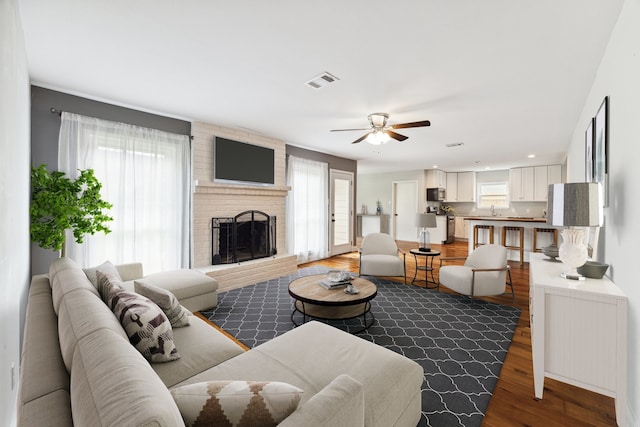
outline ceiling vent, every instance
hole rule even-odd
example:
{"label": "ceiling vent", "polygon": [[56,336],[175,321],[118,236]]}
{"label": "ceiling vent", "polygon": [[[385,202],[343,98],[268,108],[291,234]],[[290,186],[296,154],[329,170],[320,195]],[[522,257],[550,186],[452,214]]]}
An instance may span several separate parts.
{"label": "ceiling vent", "polygon": [[456,143],[452,143],[446,144],[446,147],[453,147],[462,146],[465,144],[462,142],[458,142]]}
{"label": "ceiling vent", "polygon": [[306,86],[307,85],[315,89],[319,89],[340,79],[327,72],[321,74],[306,82]]}

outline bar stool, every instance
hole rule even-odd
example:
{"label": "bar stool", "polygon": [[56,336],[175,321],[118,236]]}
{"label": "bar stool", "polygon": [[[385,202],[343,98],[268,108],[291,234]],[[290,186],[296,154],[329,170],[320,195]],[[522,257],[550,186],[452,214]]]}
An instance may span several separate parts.
{"label": "bar stool", "polygon": [[489,236],[488,240],[490,244],[494,243],[494,225],[475,225],[474,230],[473,247],[474,249],[481,245],[487,244],[487,242],[479,242],[479,230],[488,230]]}
{"label": "bar stool", "polygon": [[553,233],[553,245],[557,246],[558,240],[558,230],[553,228],[546,228],[534,227],[533,230],[533,248],[534,252],[542,252],[542,248],[538,248],[537,245],[537,234],[540,233]]}
{"label": "bar stool", "polygon": [[[509,249],[515,250],[519,250],[520,256],[520,265],[524,265],[524,227],[512,226],[503,226],[501,236],[502,245]],[[506,245],[507,235],[508,232],[518,232],[519,241],[517,246],[513,245],[508,246]]]}

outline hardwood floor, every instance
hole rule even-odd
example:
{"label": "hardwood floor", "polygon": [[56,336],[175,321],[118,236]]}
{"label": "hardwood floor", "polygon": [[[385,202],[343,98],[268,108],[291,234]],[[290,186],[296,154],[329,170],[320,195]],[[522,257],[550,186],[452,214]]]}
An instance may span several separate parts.
{"label": "hardwood floor", "polygon": [[[528,262],[522,266],[517,262],[510,262],[516,298],[516,306],[521,309],[521,315],[482,426],[490,427],[515,426],[542,426],[546,427],[567,426],[616,426],[614,399],[550,379],[545,379],[544,396],[543,400],[535,400],[534,394],[529,314],[529,277]],[[302,268],[312,265],[321,265],[354,272],[358,271],[358,253],[350,253],[298,266]],[[467,256],[467,242],[456,242],[448,245],[433,245],[434,249],[439,249],[443,256]],[[406,261],[408,282],[414,276],[416,264],[409,250],[416,247],[416,242],[398,242],[398,246],[406,252]],[[511,295],[485,298],[499,304],[512,304]],[[434,264],[436,280],[439,261],[436,257]],[[423,278],[424,272],[420,271],[418,276]],[[402,281],[401,277],[389,279]],[[444,293],[449,291],[445,288],[440,288]]]}

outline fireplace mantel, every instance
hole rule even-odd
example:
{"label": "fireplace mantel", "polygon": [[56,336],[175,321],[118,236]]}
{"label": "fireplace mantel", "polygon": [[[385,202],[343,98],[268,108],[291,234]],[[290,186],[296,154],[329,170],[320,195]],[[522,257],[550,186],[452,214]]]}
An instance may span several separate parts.
{"label": "fireplace mantel", "polygon": [[236,194],[243,195],[269,196],[286,197],[291,188],[290,186],[257,186],[238,184],[224,184],[207,181],[195,180],[194,183],[194,194],[207,194],[230,195]]}

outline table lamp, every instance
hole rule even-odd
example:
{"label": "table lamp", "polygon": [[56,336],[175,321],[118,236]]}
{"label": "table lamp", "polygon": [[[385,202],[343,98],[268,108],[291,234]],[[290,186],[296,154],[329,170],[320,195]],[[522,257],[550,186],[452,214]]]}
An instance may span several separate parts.
{"label": "table lamp", "polygon": [[427,228],[437,228],[436,218],[436,214],[432,213],[418,213],[416,216],[416,227],[420,227],[419,236],[419,250],[421,251],[430,252],[430,233]]}
{"label": "table lamp", "polygon": [[567,226],[560,232],[563,241],[559,248],[559,259],[570,268],[568,272],[562,273],[563,278],[578,280],[584,280],[584,277],[577,272],[577,268],[585,264],[588,258],[588,253],[584,229],[575,227],[600,227],[603,221],[602,196],[602,190],[599,183],[585,183],[550,184],[548,190],[547,213],[547,223],[558,226]]}

